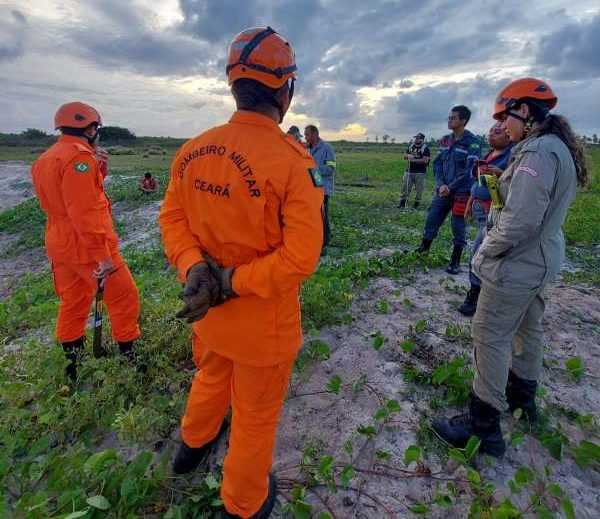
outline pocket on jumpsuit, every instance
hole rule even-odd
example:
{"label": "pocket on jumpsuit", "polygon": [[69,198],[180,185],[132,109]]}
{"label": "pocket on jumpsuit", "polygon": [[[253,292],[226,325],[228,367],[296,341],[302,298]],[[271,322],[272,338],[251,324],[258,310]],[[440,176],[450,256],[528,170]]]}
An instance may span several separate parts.
{"label": "pocket on jumpsuit", "polygon": [[480,248],[472,260],[473,272],[479,277],[487,281],[498,285],[502,285],[505,277],[505,264],[506,256],[490,258],[481,254]]}
{"label": "pocket on jumpsuit", "polygon": [[547,267],[544,253],[540,244],[535,248],[524,251],[517,256],[510,258],[505,267],[507,279],[507,283],[519,289],[533,290],[537,290],[544,284],[547,272]]}

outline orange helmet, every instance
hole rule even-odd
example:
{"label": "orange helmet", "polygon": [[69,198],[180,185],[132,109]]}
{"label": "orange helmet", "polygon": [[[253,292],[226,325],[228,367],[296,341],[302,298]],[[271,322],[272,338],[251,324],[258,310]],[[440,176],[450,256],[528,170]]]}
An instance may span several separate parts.
{"label": "orange helmet", "polygon": [[511,82],[500,91],[496,97],[493,116],[495,119],[499,119],[503,113],[517,105],[519,101],[525,98],[537,100],[544,102],[549,110],[555,107],[557,103],[557,98],[548,83],[536,78],[522,78]]}
{"label": "orange helmet", "polygon": [[91,124],[95,123],[101,127],[102,123],[100,115],[96,109],[82,102],[70,102],[62,105],[57,111],[54,118],[55,130],[64,127],[84,129]]}
{"label": "orange helmet", "polygon": [[279,88],[289,79],[296,79],[296,72],[295,55],[289,43],[270,27],[264,28],[259,27],[244,30],[233,39],[228,48],[228,62],[226,71],[230,85],[238,79],[245,78],[255,80],[271,88]]}

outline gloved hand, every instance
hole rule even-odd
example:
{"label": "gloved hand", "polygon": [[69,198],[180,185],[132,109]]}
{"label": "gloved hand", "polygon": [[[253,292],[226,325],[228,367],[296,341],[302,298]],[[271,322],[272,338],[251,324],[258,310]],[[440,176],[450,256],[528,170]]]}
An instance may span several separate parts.
{"label": "gloved hand", "polygon": [[220,304],[231,298],[238,297],[238,295],[233,291],[232,286],[231,279],[234,272],[234,269],[230,267],[222,267],[207,253],[203,251],[203,255],[210,269],[212,276],[216,279],[219,286],[219,295],[217,304]]}
{"label": "gloved hand", "polygon": [[198,262],[189,269],[183,291],[179,297],[185,302],[185,306],[176,314],[176,318],[186,319],[188,323],[192,323],[201,319],[206,316],[208,309],[218,303],[219,299],[219,284],[212,274],[208,264],[205,262]]}

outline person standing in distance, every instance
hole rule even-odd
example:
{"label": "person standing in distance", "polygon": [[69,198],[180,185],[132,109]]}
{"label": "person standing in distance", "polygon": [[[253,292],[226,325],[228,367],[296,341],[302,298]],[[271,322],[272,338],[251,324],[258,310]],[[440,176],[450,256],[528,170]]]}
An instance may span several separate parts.
{"label": "person standing in distance", "polygon": [[276,500],[277,483],[270,473],[278,420],[297,352],[302,342],[299,296],[301,282],[311,275],[317,266],[323,238],[323,183],[309,152],[279,128],[291,103],[296,75],[295,55],[289,43],[271,28],[250,28],[235,36],[229,47],[226,73],[238,109],[226,124],[209,130],[184,144],[173,159],[171,177],[159,218],[166,255],[185,284],[182,296],[186,306],[176,315],[193,323],[193,357],[197,367],[181,426],[181,445],[173,461],[173,471],[180,474],[194,470],[206,457],[217,440],[230,407],[232,416],[228,451],[224,461],[221,491],[225,517],[268,518]]}
{"label": "person standing in distance", "polygon": [[329,245],[331,240],[331,228],[329,216],[329,201],[334,191],[335,180],[336,158],[333,148],[329,143],[320,138],[318,128],[314,125],[307,125],[304,132],[305,138],[308,145],[308,149],[316,164],[325,187],[325,193],[323,209],[325,226],[324,233],[323,254],[325,250],[325,247]]}
{"label": "person standing in distance", "polygon": [[85,330],[91,305],[98,287],[98,279],[104,286],[104,300],[111,321],[113,338],[118,342],[121,353],[129,358],[133,357],[133,341],[141,335],[138,323],[140,308],[138,291],[127,265],[119,252],[118,239],[113,227],[110,202],[104,191],[104,179],[108,172],[107,154],[98,148],[99,130],[102,124],[100,115],[95,108],[80,102],[71,102],[61,106],[55,114],[55,128],[62,132],[57,141],[32,164],[32,178],[35,192],[47,217],[45,237],[46,252],[52,264],[55,291],[60,300],[56,333],[68,361],[67,374],[72,380],[76,380],[76,364],[83,350]]}
{"label": "person standing in distance", "polygon": [[498,191],[504,207],[491,209],[489,224],[482,243],[472,261],[473,272],[483,281],[472,328],[474,348],[475,375],[467,413],[448,419],[439,418],[433,421],[433,430],[443,439],[456,447],[464,447],[472,435],[481,438],[480,451],[498,457],[506,451],[499,422],[501,413],[521,409],[526,418],[535,423],[537,416],[535,398],[538,381],[542,373],[544,344],[542,322],[544,311],[543,289],[558,273],[565,254],[565,245],[562,228],[569,207],[575,198],[578,186],[587,186],[590,174],[582,147],[566,119],[551,112],[557,103],[557,97],[548,83],[536,78],[523,78],[511,82],[498,93],[494,108],[494,118],[499,120],[515,145],[508,166],[498,181]]}
{"label": "person standing in distance", "polygon": [[475,161],[480,158],[481,148],[480,141],[475,135],[465,128],[471,116],[471,111],[465,106],[460,105],[452,108],[448,117],[448,128],[453,132],[442,138],[438,154],[433,162],[433,170],[435,182],[435,193],[426,219],[421,246],[417,247],[416,252],[423,252],[428,251],[447,215],[451,212],[451,225],[453,236],[453,248],[450,261],[446,271],[454,276],[460,272],[460,261],[463,249],[466,244],[466,225],[464,214],[471,186],[471,171]]}
{"label": "person standing in distance", "polygon": [[398,206],[401,210],[406,208],[407,200],[414,186],[416,191],[415,200],[413,205],[413,209],[417,210],[421,202],[427,166],[429,163],[431,154],[429,148],[425,143],[425,135],[422,133],[417,133],[404,154],[404,158],[407,163],[407,168],[402,180],[401,195],[400,201]]}

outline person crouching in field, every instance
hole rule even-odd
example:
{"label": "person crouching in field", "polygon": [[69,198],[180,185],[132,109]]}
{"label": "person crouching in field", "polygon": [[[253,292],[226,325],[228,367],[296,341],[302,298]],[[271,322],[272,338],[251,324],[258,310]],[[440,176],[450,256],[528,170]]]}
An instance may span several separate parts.
{"label": "person crouching in field", "polygon": [[575,198],[578,186],[586,186],[590,178],[583,149],[566,119],[550,112],[557,103],[557,97],[546,82],[533,78],[523,78],[510,83],[499,92],[494,105],[494,118],[502,122],[504,130],[515,144],[508,166],[498,181],[498,191],[504,207],[491,209],[488,229],[484,233],[483,241],[472,261],[473,271],[481,280],[481,290],[472,327],[474,348],[475,375],[467,413],[448,419],[434,419],[433,428],[438,436],[456,447],[463,448],[471,436],[477,436],[481,441],[480,451],[498,457],[506,451],[500,425],[500,413],[521,409],[525,418],[535,423],[537,416],[535,398],[538,381],[542,373],[543,339],[544,288],[558,273],[565,254],[565,246],[562,228],[569,207]]}
{"label": "person crouching in field", "polygon": [[473,169],[473,183],[465,212],[465,221],[469,221],[473,218],[477,226],[477,233],[472,248],[469,264],[469,272],[470,288],[464,302],[458,309],[463,315],[470,316],[474,315],[480,290],[481,282],[473,272],[471,266],[471,259],[478,249],[482,241],[484,229],[487,223],[487,218],[492,202],[488,187],[483,182],[481,176],[486,175],[492,175],[500,177],[507,165],[510,157],[512,146],[508,136],[503,128],[502,123],[498,121],[490,129],[487,136],[488,143],[492,149],[482,161],[478,161]]}
{"label": "person crouching in field", "polygon": [[406,170],[403,177],[401,191],[401,196],[398,208],[405,209],[407,204],[407,200],[414,186],[416,191],[415,200],[413,205],[413,209],[417,210],[421,202],[427,166],[429,163],[431,154],[429,148],[425,143],[425,135],[422,133],[417,133],[404,154],[404,158],[407,163]]}
{"label": "person crouching in field", "polygon": [[154,178],[150,172],[146,172],[140,182],[140,188],[143,192],[148,193],[152,193],[157,191],[158,187],[158,181]]}

